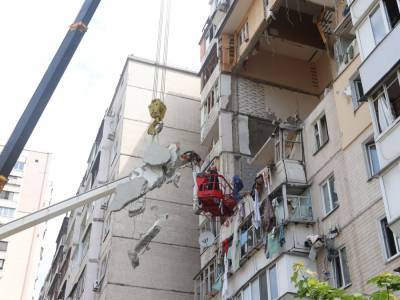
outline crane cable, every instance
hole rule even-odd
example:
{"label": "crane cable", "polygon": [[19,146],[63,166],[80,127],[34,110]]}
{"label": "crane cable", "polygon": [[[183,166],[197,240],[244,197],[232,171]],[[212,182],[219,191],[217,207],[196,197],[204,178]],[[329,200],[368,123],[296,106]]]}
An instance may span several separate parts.
{"label": "crane cable", "polygon": [[[165,98],[166,67],[168,55],[169,33],[170,20],[171,0],[167,0],[166,7],[165,6],[165,0],[161,0],[159,21],[157,43],[154,75],[153,88],[153,99],[149,107],[149,111],[151,116],[154,120],[147,130],[148,134],[154,137],[163,129],[163,121],[166,111],[166,105],[164,104]],[[159,70],[162,66],[161,75],[161,83],[159,93],[159,98],[157,98],[158,94],[159,78]],[[161,65],[160,60],[162,48],[163,48],[163,60]],[[164,43],[162,44],[163,32],[164,34]]]}

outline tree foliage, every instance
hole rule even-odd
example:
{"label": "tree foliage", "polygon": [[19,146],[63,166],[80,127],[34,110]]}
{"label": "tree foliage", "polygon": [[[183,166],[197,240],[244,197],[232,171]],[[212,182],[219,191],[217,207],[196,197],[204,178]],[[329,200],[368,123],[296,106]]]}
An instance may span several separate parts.
{"label": "tree foliage", "polygon": [[355,294],[347,294],[343,289],[331,287],[327,282],[322,282],[317,279],[315,273],[305,268],[302,263],[298,263],[293,266],[293,275],[291,276],[291,280],[294,284],[297,290],[297,297],[302,299],[323,300],[389,300],[398,299],[393,292],[400,291],[400,275],[396,275],[391,273],[383,273],[372,278],[368,282],[368,283],[377,285],[378,290],[369,295]]}

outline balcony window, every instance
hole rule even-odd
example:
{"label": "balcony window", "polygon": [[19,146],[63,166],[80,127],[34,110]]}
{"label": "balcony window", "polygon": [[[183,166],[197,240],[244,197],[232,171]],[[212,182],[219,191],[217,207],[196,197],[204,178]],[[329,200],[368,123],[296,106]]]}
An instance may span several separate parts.
{"label": "balcony window", "polygon": [[247,257],[246,256],[263,241],[262,227],[261,225],[259,229],[257,229],[253,226],[251,216],[240,226],[239,230],[240,234],[240,238],[241,258]]}
{"label": "balcony window", "polygon": [[289,212],[289,219],[292,221],[312,221],[313,219],[312,206],[311,201],[311,197],[307,196],[287,195],[288,206]]}
{"label": "balcony window", "polygon": [[277,275],[276,266],[274,266],[269,269],[269,279],[270,295],[270,299],[273,300],[278,299],[278,290]]}
{"label": "balcony window", "polygon": [[314,134],[315,142],[315,152],[316,152],[320,149],[327,143],[329,139],[327,123],[325,114],[324,116],[323,114],[313,125]]}
{"label": "balcony window", "polygon": [[347,286],[351,283],[350,279],[350,275],[347,258],[346,249],[345,247],[342,247],[333,258],[332,262],[332,266],[334,278],[335,287],[338,288],[343,288]]}
{"label": "balcony window", "polygon": [[386,30],[383,16],[380,7],[378,7],[370,16],[370,20],[372,31],[374,37],[375,43],[375,45],[379,43],[384,37],[386,34]]}
{"label": "balcony window", "polygon": [[249,26],[247,20],[246,23],[243,25],[238,34],[238,46],[240,47],[244,42],[248,42],[249,40]]}
{"label": "balcony window", "polygon": [[[200,226],[200,234],[204,233],[205,232],[211,232],[214,236],[215,237],[219,234],[220,228],[220,222],[218,217],[213,217],[211,218],[207,218]],[[203,251],[207,249],[201,247],[200,252],[202,253]]]}
{"label": "balcony window", "polygon": [[0,199],[10,200],[10,201],[14,200],[14,197],[16,193],[15,192],[7,191],[4,191],[0,192]]}
{"label": "balcony window", "polygon": [[396,73],[387,80],[377,92],[373,96],[373,104],[376,122],[377,131],[380,133],[386,130],[400,115],[400,92],[399,75]]}
{"label": "balcony window", "polygon": [[15,214],[16,209],[14,208],[4,207],[0,207],[0,217],[2,217],[13,218]]}
{"label": "balcony window", "polygon": [[335,179],[333,175],[326,180],[321,184],[322,196],[324,205],[325,213],[328,214],[335,209],[338,205],[338,197],[336,191],[335,183]]}
{"label": "balcony window", "polygon": [[25,162],[19,161],[18,160],[14,166],[13,170],[21,172],[24,170]]}
{"label": "balcony window", "polygon": [[397,1],[398,0],[383,0],[383,4],[385,5],[385,8],[389,22],[391,28],[394,28],[399,21],[400,20],[400,16],[399,5]]}
{"label": "balcony window", "polygon": [[197,276],[195,279],[195,295],[194,299],[201,300],[208,299],[219,292],[219,287],[215,286],[223,271],[219,270],[215,257]]}
{"label": "balcony window", "polygon": [[232,298],[235,300],[242,300],[246,299],[253,300],[259,300],[268,299],[268,290],[267,285],[268,287],[267,273],[264,269],[260,274],[253,279]]}
{"label": "balcony window", "polygon": [[84,236],[82,240],[82,258],[86,258],[85,257],[88,251],[90,242],[91,232],[91,227],[90,225]]}
{"label": "balcony window", "polygon": [[384,244],[385,254],[386,259],[389,259],[400,253],[400,242],[398,238],[394,235],[388,224],[387,219],[386,217],[382,219],[381,218],[380,223],[381,231]]}

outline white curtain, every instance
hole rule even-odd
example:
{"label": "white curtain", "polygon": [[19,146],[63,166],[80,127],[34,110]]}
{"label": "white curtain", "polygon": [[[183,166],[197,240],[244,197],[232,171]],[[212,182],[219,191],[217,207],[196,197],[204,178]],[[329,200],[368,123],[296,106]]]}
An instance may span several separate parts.
{"label": "white curtain", "polygon": [[394,119],[393,115],[391,111],[390,105],[383,94],[382,94],[377,101],[378,101],[378,118],[380,127],[382,131],[383,131],[390,126],[389,125],[393,123]]}
{"label": "white curtain", "polygon": [[260,205],[259,193],[256,188],[255,191],[255,198],[253,204],[254,214],[252,218],[252,223],[255,228],[256,229],[258,230],[260,228],[261,224]]}
{"label": "white curtain", "polygon": [[227,255],[227,253],[225,253],[224,258],[224,268],[223,283],[221,295],[222,295],[222,299],[224,300],[228,299],[228,271],[229,265]]}

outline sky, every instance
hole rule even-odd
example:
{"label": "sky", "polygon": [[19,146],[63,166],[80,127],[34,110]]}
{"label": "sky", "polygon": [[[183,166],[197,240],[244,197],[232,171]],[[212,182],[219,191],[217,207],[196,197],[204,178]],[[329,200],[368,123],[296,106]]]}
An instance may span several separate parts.
{"label": "sky", "polygon": [[[53,186],[53,202],[60,201],[75,194],[86,168],[86,162],[103,116],[110,102],[126,59],[129,54],[154,60],[156,44],[160,0],[112,0],[107,1],[103,0],[91,22],[88,30],[25,148],[51,153],[50,179]],[[0,2],[0,29],[2,40],[0,51],[0,144],[5,144],[52,58],[83,3],[83,0],[14,0]],[[172,0],[168,64],[195,70],[199,69],[199,53],[198,44],[203,26],[209,13],[208,0]],[[60,219],[48,223],[45,244],[45,259],[40,272],[46,273],[53,255]]]}

